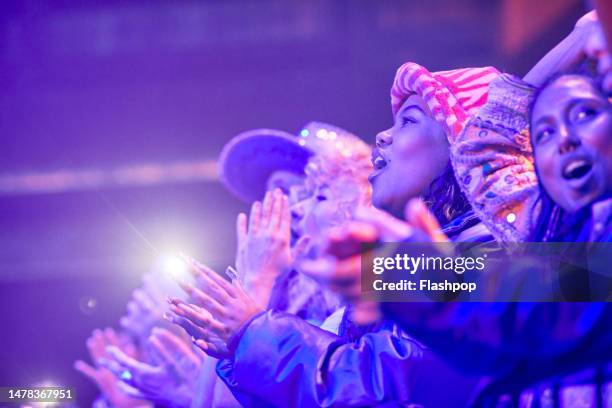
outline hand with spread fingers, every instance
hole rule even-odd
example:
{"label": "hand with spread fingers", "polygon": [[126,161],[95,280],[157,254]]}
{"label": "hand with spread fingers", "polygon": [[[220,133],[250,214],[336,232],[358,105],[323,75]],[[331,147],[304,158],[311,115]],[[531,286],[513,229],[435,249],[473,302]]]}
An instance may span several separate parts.
{"label": "hand with spread fingers", "polygon": [[238,279],[233,279],[231,283],[227,281],[211,269],[188,257],[187,261],[196,279],[197,287],[191,284],[183,282],[178,283],[189,296],[191,304],[173,297],[169,299],[171,313],[168,314],[168,319],[184,328],[192,337],[195,344],[206,353],[215,358],[225,358],[230,356],[229,344],[245,323],[264,310],[247,293]]}
{"label": "hand with spread fingers", "polygon": [[359,208],[355,215],[355,220],[343,228],[333,231],[329,236],[324,251],[325,255],[315,260],[305,260],[299,263],[298,270],[302,273],[324,284],[343,296],[346,300],[354,305],[354,312],[353,319],[360,324],[366,324],[375,321],[378,317],[378,310],[374,302],[361,300],[361,259],[362,244],[374,244],[378,242],[395,242],[412,240],[419,242],[447,242],[448,238],[441,230],[437,220],[421,200],[415,199],[408,203],[405,211],[406,221],[400,220],[388,214],[374,208]]}
{"label": "hand with spread fingers", "polygon": [[243,280],[245,289],[250,293],[257,296],[257,299],[263,307],[267,306],[271,290],[277,277],[292,264],[292,254],[290,246],[291,232],[291,218],[288,197],[282,193],[280,189],[267,192],[262,203],[258,201],[253,203],[249,217],[241,213],[237,218],[237,246],[236,267],[239,275]]}
{"label": "hand with spread fingers", "polygon": [[126,315],[121,318],[119,323],[124,330],[130,333],[134,336],[144,340],[148,337],[151,328],[164,322],[163,317],[165,303],[164,296],[159,289],[155,287],[150,277],[145,276],[143,286],[133,291],[132,299],[128,302]]}
{"label": "hand with spread fingers", "polygon": [[114,374],[121,382],[120,387],[128,395],[134,398],[143,399],[159,404],[176,407],[189,407],[195,392],[196,381],[202,362],[202,355],[195,352],[191,345],[169,331],[161,328],[154,328],[149,340],[155,362],[149,363],[140,361],[115,345],[107,347],[107,356],[99,363]]}
{"label": "hand with spread fingers", "polygon": [[127,355],[136,356],[136,348],[123,337],[110,328],[103,330],[96,329],[86,343],[90,356],[95,365],[91,365],[81,360],[76,361],[74,365],[75,369],[83,374],[94,382],[111,405],[118,408],[150,407],[151,404],[139,398],[135,398],[125,392],[121,385],[121,381],[109,370],[99,363],[108,357],[107,347],[121,347]]}

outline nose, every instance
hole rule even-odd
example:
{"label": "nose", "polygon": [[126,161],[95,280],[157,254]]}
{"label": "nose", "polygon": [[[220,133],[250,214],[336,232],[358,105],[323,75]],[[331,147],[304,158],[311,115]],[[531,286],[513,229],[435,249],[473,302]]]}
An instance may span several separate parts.
{"label": "nose", "polygon": [[559,127],[559,154],[565,154],[571,152],[581,145],[581,140],[579,136],[575,132],[575,131],[567,126],[564,125]]}
{"label": "nose", "polygon": [[393,139],[392,138],[389,130],[385,130],[377,134],[376,139],[376,147],[381,148],[383,148],[392,144]]}
{"label": "nose", "polygon": [[300,221],[304,216],[304,209],[302,204],[298,203],[294,205],[290,207],[290,209],[292,221]]}

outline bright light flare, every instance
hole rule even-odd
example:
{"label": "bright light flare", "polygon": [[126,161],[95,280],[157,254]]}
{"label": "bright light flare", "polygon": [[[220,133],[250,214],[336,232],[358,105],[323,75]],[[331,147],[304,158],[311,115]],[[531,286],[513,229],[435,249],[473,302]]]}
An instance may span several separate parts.
{"label": "bright light flare", "polygon": [[175,254],[162,254],[161,265],[164,273],[173,278],[180,278],[185,279],[188,275],[188,265],[179,255]]}

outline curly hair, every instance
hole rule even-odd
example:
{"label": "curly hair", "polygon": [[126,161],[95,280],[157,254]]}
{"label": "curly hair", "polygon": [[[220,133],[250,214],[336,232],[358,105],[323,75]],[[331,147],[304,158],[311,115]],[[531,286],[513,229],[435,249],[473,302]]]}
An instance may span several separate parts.
{"label": "curly hair", "polygon": [[368,205],[371,201],[371,186],[368,180],[368,176],[372,170],[372,165],[368,155],[364,154],[358,154],[351,157],[339,157],[334,159],[321,155],[312,156],[306,167],[307,180],[313,183],[312,188],[319,188],[323,186],[327,186],[333,189],[336,186],[348,187],[356,193],[339,202],[339,208],[343,215],[343,220],[350,219],[359,205]]}
{"label": "curly hair", "polygon": [[427,194],[423,197],[425,203],[441,224],[444,225],[471,210],[471,205],[458,184],[451,161],[449,160],[446,165],[441,174],[430,183]]}

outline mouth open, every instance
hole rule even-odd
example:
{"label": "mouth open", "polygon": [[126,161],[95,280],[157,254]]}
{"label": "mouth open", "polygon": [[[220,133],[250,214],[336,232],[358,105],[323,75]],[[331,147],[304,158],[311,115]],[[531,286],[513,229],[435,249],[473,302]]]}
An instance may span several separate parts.
{"label": "mouth open", "polygon": [[388,162],[378,148],[375,148],[372,152],[371,161],[374,168],[374,171],[370,174],[368,178],[370,181],[375,177],[381,173],[387,167]]}
{"label": "mouth open", "polygon": [[569,162],[564,168],[562,174],[564,179],[569,180],[577,180],[581,179],[590,173],[592,169],[592,165],[589,161],[582,159],[578,159]]}

